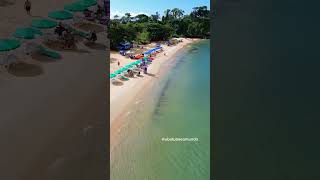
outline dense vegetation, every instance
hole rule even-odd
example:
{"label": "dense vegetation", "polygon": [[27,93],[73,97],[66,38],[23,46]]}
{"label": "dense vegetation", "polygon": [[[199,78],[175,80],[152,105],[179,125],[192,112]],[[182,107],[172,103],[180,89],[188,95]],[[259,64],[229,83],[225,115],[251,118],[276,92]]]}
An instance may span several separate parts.
{"label": "dense vegetation", "polygon": [[183,10],[177,8],[171,9],[173,10],[168,9],[165,11],[163,16],[161,18],[158,12],[154,15],[148,16],[144,14],[140,14],[134,17],[127,13],[122,17],[115,16],[110,22],[108,31],[108,35],[110,40],[110,45],[111,49],[116,49],[119,43],[126,41],[131,42],[135,42],[139,44],[146,44],[152,41],[158,41],[167,40],[173,37],[205,38],[208,38],[210,35],[210,12],[205,5],[200,7],[195,7],[191,13],[187,15],[185,15]]}

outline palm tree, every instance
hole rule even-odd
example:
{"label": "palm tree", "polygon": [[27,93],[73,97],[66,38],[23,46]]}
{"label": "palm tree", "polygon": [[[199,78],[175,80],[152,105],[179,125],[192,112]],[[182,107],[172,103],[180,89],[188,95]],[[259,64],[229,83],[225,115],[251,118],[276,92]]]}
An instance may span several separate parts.
{"label": "palm tree", "polygon": [[130,22],[131,20],[131,14],[129,13],[125,13],[126,22]]}
{"label": "palm tree", "polygon": [[178,8],[175,8],[171,10],[172,14],[175,19],[179,18],[183,16],[184,12],[183,10]]}
{"label": "palm tree", "polygon": [[164,13],[165,15],[164,20],[168,21],[171,15],[171,10],[169,9],[165,10]]}
{"label": "palm tree", "polygon": [[151,16],[152,20],[155,22],[157,22],[159,20],[160,16],[160,15],[157,11],[156,14],[152,15]]}

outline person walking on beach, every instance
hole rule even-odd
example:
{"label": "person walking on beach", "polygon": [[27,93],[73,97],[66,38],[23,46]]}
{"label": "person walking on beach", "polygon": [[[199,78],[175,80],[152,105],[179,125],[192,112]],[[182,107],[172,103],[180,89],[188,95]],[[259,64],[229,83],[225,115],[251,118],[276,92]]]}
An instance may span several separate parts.
{"label": "person walking on beach", "polygon": [[118,65],[120,68],[120,62],[118,60]]}
{"label": "person walking on beach", "polygon": [[147,74],[147,67],[145,65],[144,70],[144,74]]}
{"label": "person walking on beach", "polygon": [[30,13],[31,7],[31,2],[28,0],[26,0],[24,6],[25,10],[26,10],[28,15],[30,16],[32,14]]}

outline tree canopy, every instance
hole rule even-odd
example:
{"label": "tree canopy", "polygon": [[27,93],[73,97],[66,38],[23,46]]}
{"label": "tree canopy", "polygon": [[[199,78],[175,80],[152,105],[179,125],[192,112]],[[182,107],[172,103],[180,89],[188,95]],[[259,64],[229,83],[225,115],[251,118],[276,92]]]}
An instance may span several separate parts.
{"label": "tree canopy", "polygon": [[139,14],[133,17],[130,13],[126,13],[123,17],[115,16],[113,20],[111,20],[109,27],[108,34],[110,41],[110,45],[111,49],[117,49],[119,43],[128,41],[129,42],[136,42],[140,44],[146,44],[152,41],[160,41],[167,40],[173,37],[205,38],[208,38],[210,35],[210,10],[207,9],[207,6],[202,6],[198,7],[194,7],[191,13],[186,15],[184,11],[178,8],[169,9],[165,10],[162,18],[158,12],[154,14],[149,16],[145,14]]}

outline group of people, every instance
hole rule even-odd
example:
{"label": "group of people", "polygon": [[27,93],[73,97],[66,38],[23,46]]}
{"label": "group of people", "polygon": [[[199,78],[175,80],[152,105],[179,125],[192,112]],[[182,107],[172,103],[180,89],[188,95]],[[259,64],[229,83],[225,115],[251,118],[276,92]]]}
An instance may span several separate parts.
{"label": "group of people", "polygon": [[60,39],[64,40],[64,48],[68,49],[74,47],[75,45],[75,37],[73,33],[72,33],[70,29],[64,27],[60,21],[58,25],[55,29],[55,33],[57,33]]}
{"label": "group of people", "polygon": [[[58,37],[63,40],[64,40],[64,47],[67,48],[73,48],[71,47],[75,46],[75,34],[69,29],[64,27],[60,21],[58,25],[54,30],[57,35],[58,33]],[[86,39],[91,42],[95,42],[97,39],[97,35],[95,31],[91,31]]]}

